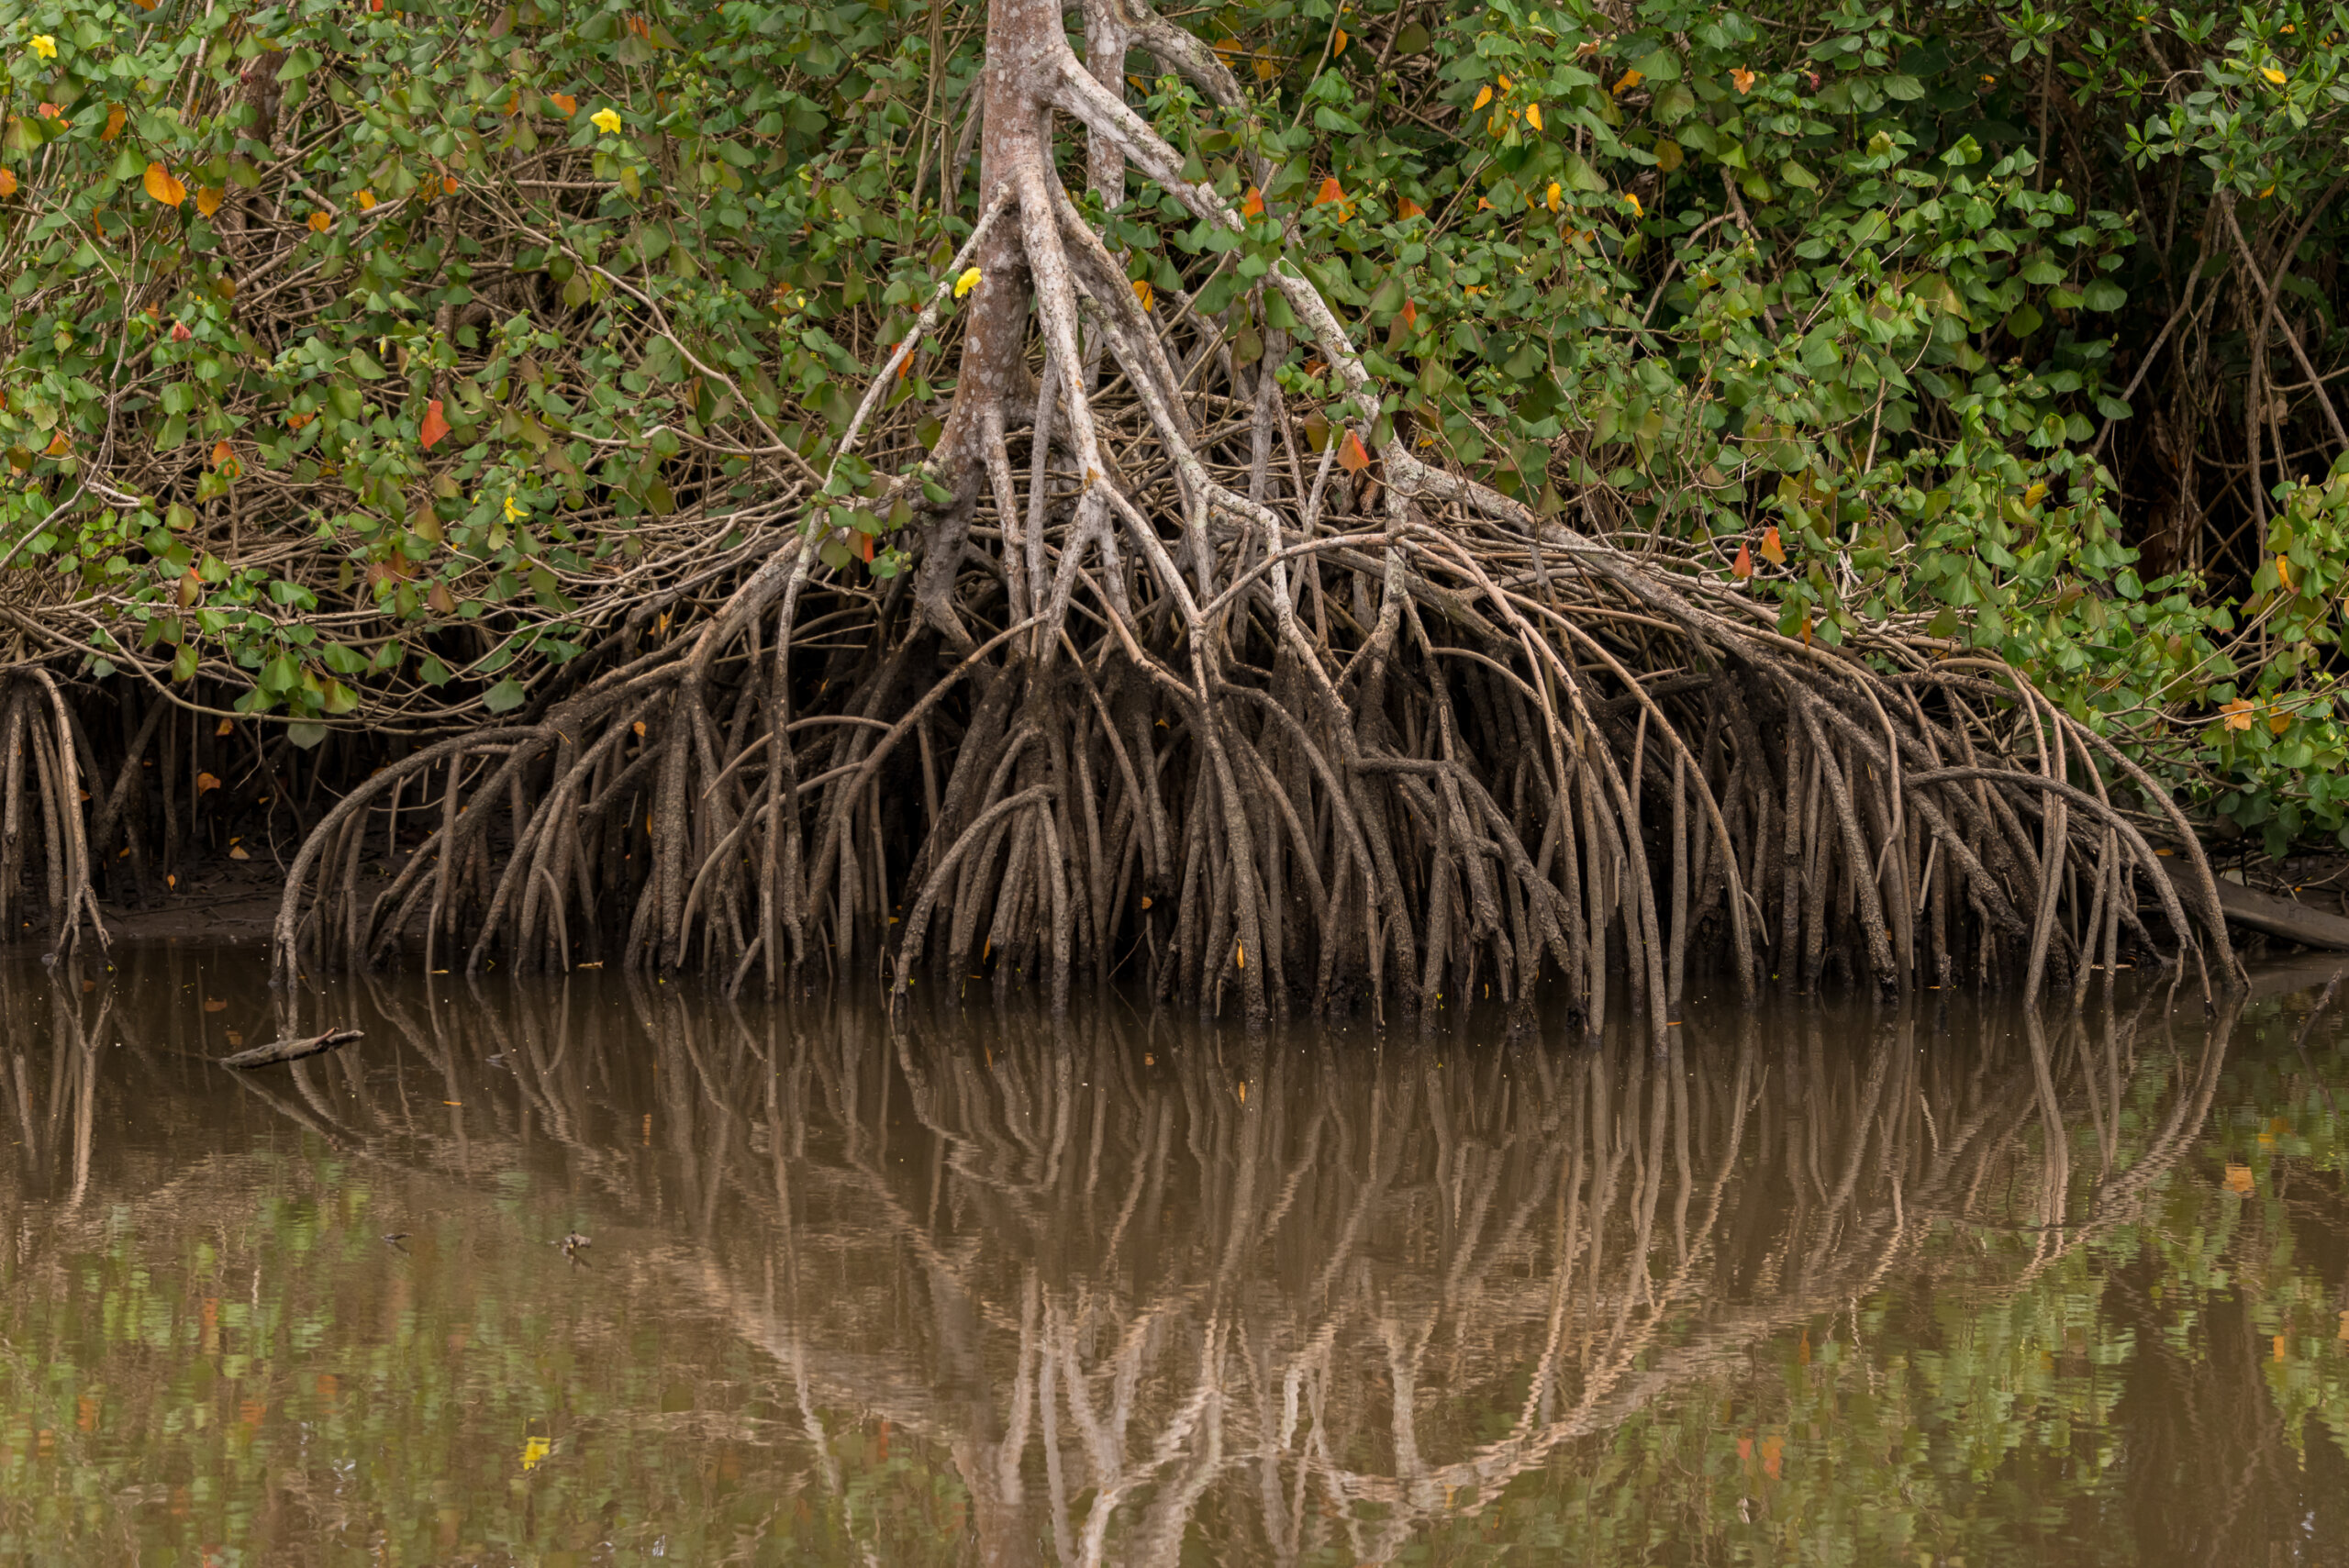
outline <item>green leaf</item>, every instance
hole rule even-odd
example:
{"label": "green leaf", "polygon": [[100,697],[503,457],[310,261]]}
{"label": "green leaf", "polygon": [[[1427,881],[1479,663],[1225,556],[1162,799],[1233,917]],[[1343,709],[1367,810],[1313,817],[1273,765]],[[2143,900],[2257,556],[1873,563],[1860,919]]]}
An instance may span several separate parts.
{"label": "green leaf", "polygon": [[484,704],[492,713],[505,713],[520,706],[528,699],[527,690],[511,676],[495,684],[483,697]]}
{"label": "green leaf", "polygon": [[2091,310],[2107,313],[2118,310],[2127,300],[2126,290],[2110,279],[2100,278],[2088,283],[2081,292],[2083,302]]}

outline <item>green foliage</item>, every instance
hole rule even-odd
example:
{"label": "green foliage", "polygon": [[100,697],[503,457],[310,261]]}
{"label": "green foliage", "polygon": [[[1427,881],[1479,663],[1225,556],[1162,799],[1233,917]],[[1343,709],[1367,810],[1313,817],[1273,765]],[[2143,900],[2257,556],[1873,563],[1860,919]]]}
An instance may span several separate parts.
{"label": "green foliage", "polygon": [[[1648,0],[1627,14],[1573,5],[1463,4],[1442,17],[1327,0],[1247,0],[1191,18],[1259,95],[1254,114],[1208,106],[1174,76],[1130,79],[1130,98],[1234,197],[1268,163],[1267,213],[1237,235],[1191,222],[1146,183],[1114,212],[1094,209],[1135,278],[1225,320],[1237,360],[1253,363],[1287,309],[1252,286],[1278,256],[1307,272],[1357,331],[1387,391],[1375,428],[1523,496],[1550,516],[1625,534],[1663,533],[1709,549],[1787,637],[1832,640],[1887,616],[2012,662],[2197,799],[2278,849],[2321,831],[2349,841],[2332,646],[2343,481],[2294,473],[2272,485],[2274,564],[2141,575],[2110,442],[2143,399],[2122,367],[2171,316],[2180,270],[2216,277],[2236,263],[2224,222],[2177,225],[2193,193],[2258,233],[2295,228],[2333,182],[2344,26],[2298,6],[2236,15],[1958,6],[1928,10],[1852,1],[1777,15]],[[885,584],[906,569],[905,512],[859,504],[922,455],[912,441],[846,464],[819,510],[803,504],[863,384],[899,341],[974,209],[968,148],[984,10],[962,2],[493,8],[0,0],[11,116],[1,272],[16,317],[0,339],[1,539],[38,569],[61,639],[161,678],[233,677],[240,707],[306,722],[519,708],[648,586],[785,524],[819,532],[825,565]],[[926,445],[952,392],[952,345],[925,347],[884,401]],[[1282,384],[1300,401],[1328,400],[1317,359],[1293,348]],[[2142,187],[2165,182],[2165,225],[2146,228]]]}

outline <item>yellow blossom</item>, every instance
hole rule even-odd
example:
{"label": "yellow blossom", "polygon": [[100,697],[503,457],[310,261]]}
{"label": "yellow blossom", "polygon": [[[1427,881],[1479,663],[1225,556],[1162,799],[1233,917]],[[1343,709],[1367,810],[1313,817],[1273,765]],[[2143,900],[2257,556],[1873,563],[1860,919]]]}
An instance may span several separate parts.
{"label": "yellow blossom", "polygon": [[32,36],[29,44],[31,52],[40,58],[54,60],[59,55],[53,36],[44,34]]}
{"label": "yellow blossom", "polygon": [[504,503],[504,516],[508,522],[519,521],[525,515],[525,510],[520,505],[515,495],[509,493]]}
{"label": "yellow blossom", "polygon": [[622,122],[618,113],[607,106],[596,112],[591,117],[591,122],[606,134],[616,134],[621,129]]}
{"label": "yellow blossom", "polygon": [[980,268],[974,266],[966,270],[956,279],[953,291],[956,298],[964,297],[980,284],[983,275]]}

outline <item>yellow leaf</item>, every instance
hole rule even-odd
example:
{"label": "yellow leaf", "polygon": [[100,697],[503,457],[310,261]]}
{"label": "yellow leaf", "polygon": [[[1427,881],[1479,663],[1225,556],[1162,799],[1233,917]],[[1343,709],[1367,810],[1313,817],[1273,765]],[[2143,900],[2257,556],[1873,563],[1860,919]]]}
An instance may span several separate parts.
{"label": "yellow leaf", "polygon": [[1623,199],[1636,216],[1644,217],[1643,207],[1635,193],[1624,192]]}
{"label": "yellow leaf", "polygon": [[2280,553],[2276,557],[2276,565],[2278,577],[2283,586],[2288,589],[2293,587],[2289,560],[2288,556]]}
{"label": "yellow leaf", "polygon": [[1542,113],[1539,104],[1529,106],[1526,111],[1526,117],[1531,128],[1538,131],[1543,128]]}
{"label": "yellow leaf", "polygon": [[1133,291],[1142,309],[1146,311],[1153,309],[1154,295],[1151,283],[1146,279],[1135,279],[1132,284]]}
{"label": "yellow leaf", "polygon": [[223,204],[225,197],[224,187],[206,186],[198,189],[195,199],[198,211],[202,216],[208,217],[214,215]]}
{"label": "yellow leaf", "polygon": [[956,279],[953,289],[955,297],[961,298],[966,295],[980,284],[983,275],[980,268],[974,266],[969,268]]}
{"label": "yellow leaf", "polygon": [[1784,564],[1786,558],[1779,532],[1775,524],[1765,529],[1759,552],[1774,564]]}
{"label": "yellow leaf", "polygon": [[1493,88],[1488,84],[1481,88],[1472,106],[1472,113],[1482,110],[1493,98]]}
{"label": "yellow leaf", "polygon": [[118,138],[127,122],[127,113],[121,106],[111,106],[109,111],[108,117],[99,139],[103,141],[110,141]]}
{"label": "yellow leaf", "polygon": [[148,195],[160,204],[176,207],[185,201],[187,193],[184,184],[172,174],[159,162],[149,162],[144,172],[143,188]]}
{"label": "yellow leaf", "polygon": [[217,723],[215,733],[217,738],[230,736],[234,731],[233,720],[223,718]]}
{"label": "yellow leaf", "polygon": [[1546,205],[1551,212],[1555,213],[1561,211],[1563,193],[1561,183],[1553,181],[1548,186],[1545,195]]}
{"label": "yellow leaf", "polygon": [[1271,81],[1276,73],[1276,68],[1271,61],[1260,58],[1253,62],[1254,74],[1262,81]]}
{"label": "yellow leaf", "polygon": [[362,211],[372,210],[377,204],[377,199],[370,190],[362,190],[356,194],[356,200]]}
{"label": "yellow leaf", "polygon": [[1644,79],[1643,73],[1634,68],[1626,71],[1610,90],[1611,95],[1619,95],[1639,85]]}
{"label": "yellow leaf", "polygon": [[329,228],[331,221],[329,215],[321,209],[309,213],[306,222],[308,227],[313,232],[323,233]]}
{"label": "yellow leaf", "polygon": [[526,1471],[531,1470],[545,1460],[551,1451],[551,1441],[543,1436],[531,1436],[527,1440],[521,1459],[522,1468]]}
{"label": "yellow leaf", "polygon": [[2025,508],[2035,507],[2047,493],[2047,485],[2043,482],[2034,482],[2027,488],[2022,503]]}
{"label": "yellow leaf", "polygon": [[2225,1166],[2224,1184],[2227,1190],[2239,1194],[2249,1194],[2254,1190],[2254,1174],[2247,1165],[2230,1163]]}
{"label": "yellow leaf", "polygon": [[1335,28],[1333,32],[1331,53],[1332,59],[1343,53],[1350,40],[1348,36],[1342,28]]}
{"label": "yellow leaf", "polygon": [[1501,91],[1506,92],[1512,90],[1513,83],[1506,74],[1502,74],[1497,77],[1498,85]]}
{"label": "yellow leaf", "polygon": [[19,188],[17,179],[12,171],[0,167],[0,198],[15,195]]}
{"label": "yellow leaf", "polygon": [[195,793],[199,796],[221,786],[221,780],[206,771],[198,773],[195,783]]}
{"label": "yellow leaf", "polygon": [[2286,83],[2287,79],[2286,72],[2272,66],[2262,68],[2260,74],[2271,84],[2280,86]]}

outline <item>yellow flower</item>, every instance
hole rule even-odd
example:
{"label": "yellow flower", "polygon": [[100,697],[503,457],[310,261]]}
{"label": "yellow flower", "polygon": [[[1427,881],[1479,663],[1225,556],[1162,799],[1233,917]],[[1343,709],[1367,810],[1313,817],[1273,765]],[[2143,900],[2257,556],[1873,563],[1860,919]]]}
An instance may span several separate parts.
{"label": "yellow flower", "polygon": [[59,55],[53,36],[43,34],[33,36],[28,44],[32,53],[41,58],[54,60]]}
{"label": "yellow flower", "polygon": [[1562,185],[1554,181],[1548,184],[1545,200],[1549,210],[1555,213],[1561,210],[1562,203]]}
{"label": "yellow flower", "polygon": [[621,129],[622,122],[618,113],[607,106],[591,116],[591,122],[606,134],[616,134]]}
{"label": "yellow flower", "polygon": [[982,278],[982,270],[974,266],[968,269],[956,279],[953,291],[955,297],[960,298],[966,295],[978,285]]}
{"label": "yellow flower", "polygon": [[504,512],[506,519],[509,522],[519,521],[526,513],[514,495],[508,494],[504,504]]}
{"label": "yellow flower", "polygon": [[1644,214],[1643,207],[1636,195],[1626,191],[1623,195],[1623,199],[1636,216],[1643,217]]}

